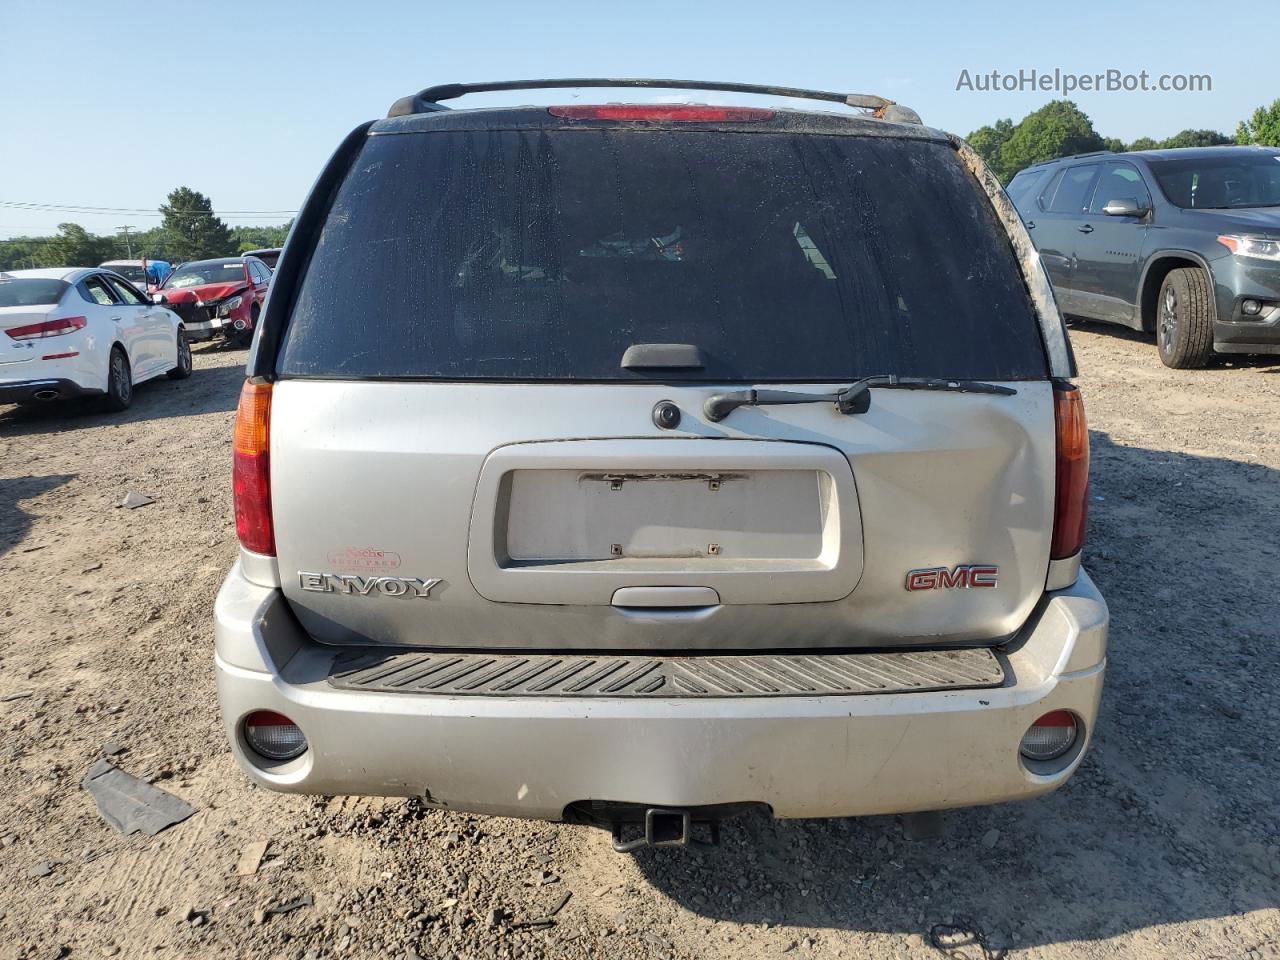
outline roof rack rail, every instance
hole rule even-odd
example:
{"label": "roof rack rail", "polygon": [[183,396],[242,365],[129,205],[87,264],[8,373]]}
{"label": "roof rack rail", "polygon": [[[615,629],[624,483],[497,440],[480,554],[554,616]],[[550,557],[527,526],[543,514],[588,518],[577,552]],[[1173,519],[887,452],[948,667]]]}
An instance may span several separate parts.
{"label": "roof rack rail", "polygon": [[1105,149],[1102,150],[1051,158],[1051,159],[1030,164],[1021,169],[1029,170],[1047,166],[1067,160],[1086,158],[1097,156],[1110,155],[1115,151]]}
{"label": "roof rack rail", "polygon": [[921,123],[919,116],[912,110],[880,96],[861,94],[853,94],[769,85],[710,81],[691,81],[667,79],[609,78],[570,78],[472,83],[457,83],[436,85],[395,101],[388,113],[388,118],[450,109],[438,101],[454,99],[472,93],[519,90],[579,88],[647,88],[700,90],[734,92],[834,102],[853,107],[871,110],[877,118],[904,123]]}

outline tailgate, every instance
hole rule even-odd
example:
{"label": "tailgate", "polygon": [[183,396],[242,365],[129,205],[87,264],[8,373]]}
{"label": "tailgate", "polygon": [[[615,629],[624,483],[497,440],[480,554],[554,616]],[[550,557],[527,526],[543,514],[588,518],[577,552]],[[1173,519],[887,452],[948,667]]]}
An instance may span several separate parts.
{"label": "tailgate", "polygon": [[[323,216],[293,237],[253,359],[254,372],[275,380],[271,417],[271,486],[280,573],[290,604],[308,630],[323,641],[441,648],[616,651],[744,651],[993,644],[1014,634],[1044,593],[1053,523],[1055,428],[1045,335],[1005,227],[953,144],[927,130],[859,121],[834,132],[781,114],[719,124],[568,119],[534,108],[509,115],[482,111],[394,119],[371,129],[332,191],[322,191]],[[874,388],[868,412],[842,415],[831,401],[741,407],[716,422],[703,413],[708,397],[745,388],[825,395],[859,378],[888,376],[1006,384],[1013,395]],[[679,423],[654,424],[655,406],[666,400],[680,409]]]}
{"label": "tailgate", "polygon": [[[272,487],[280,569],[286,595],[303,624],[319,640],[452,648],[719,650],[876,647],[998,641],[1018,630],[1044,589],[1052,524],[1054,435],[1050,384],[1019,381],[1015,397],[877,390],[868,413],[846,417],[827,404],[740,410],[716,425],[697,414],[715,386],[356,383],[285,380],[276,385],[272,414]],[[968,565],[997,567],[997,587],[980,590],[944,577],[938,589],[907,590],[909,571]],[[673,400],[686,414],[678,430],[660,430],[649,418],[654,404]],[[441,582],[424,592],[399,589],[399,579]]]}

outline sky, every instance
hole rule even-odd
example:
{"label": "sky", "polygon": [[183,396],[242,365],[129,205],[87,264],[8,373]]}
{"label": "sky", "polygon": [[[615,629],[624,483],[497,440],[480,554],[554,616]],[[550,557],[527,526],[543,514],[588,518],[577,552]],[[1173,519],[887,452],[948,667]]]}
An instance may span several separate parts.
{"label": "sky", "polygon": [[[1163,138],[1186,128],[1212,128],[1232,135],[1239,120],[1280,94],[1272,69],[1246,51],[1264,52],[1280,25],[1277,0],[1241,0],[1212,7],[1190,0],[991,5],[923,0],[871,4],[850,0],[766,4],[752,1],[481,2],[277,0],[255,4],[92,2],[0,0],[0,238],[53,232],[60,221],[78,222],[92,233],[113,234],[125,223],[141,230],[159,223],[157,209],[170,189],[182,184],[206,193],[229,224],[272,224],[286,221],[341,138],[360,122],[384,115],[393,100],[434,83],[567,76],[649,76],[753,82],[877,94],[914,107],[927,124],[964,135],[1001,117],[1019,118],[1061,94],[1053,92],[957,89],[964,75],[1029,72],[1208,74],[1211,92],[1077,91],[1071,94],[1102,136]],[[457,104],[600,102],[622,99],[626,92],[536,92],[471,96]],[[90,213],[18,207],[13,204],[107,207],[120,211]],[[687,97],[700,102],[757,102],[702,94]]]}

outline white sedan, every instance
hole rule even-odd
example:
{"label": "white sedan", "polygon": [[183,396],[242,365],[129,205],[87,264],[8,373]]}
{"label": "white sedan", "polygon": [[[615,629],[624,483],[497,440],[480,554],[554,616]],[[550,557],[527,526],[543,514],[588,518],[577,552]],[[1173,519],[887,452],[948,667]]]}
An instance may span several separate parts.
{"label": "white sedan", "polygon": [[0,272],[0,403],[36,404],[85,396],[98,396],[106,409],[116,411],[129,407],[135,384],[163,375],[180,380],[192,374],[191,353],[180,318],[170,310],[151,302],[124,278],[104,268],[51,268]]}

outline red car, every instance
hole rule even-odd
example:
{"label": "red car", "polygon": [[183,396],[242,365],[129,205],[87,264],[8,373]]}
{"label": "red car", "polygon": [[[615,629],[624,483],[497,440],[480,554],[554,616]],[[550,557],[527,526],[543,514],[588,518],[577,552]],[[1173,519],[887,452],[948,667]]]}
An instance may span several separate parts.
{"label": "red car", "polygon": [[183,320],[188,339],[194,341],[210,340],[221,337],[239,345],[249,345],[270,284],[271,270],[254,256],[238,257],[193,261],[182,264],[166,279],[152,299],[175,312]]}

